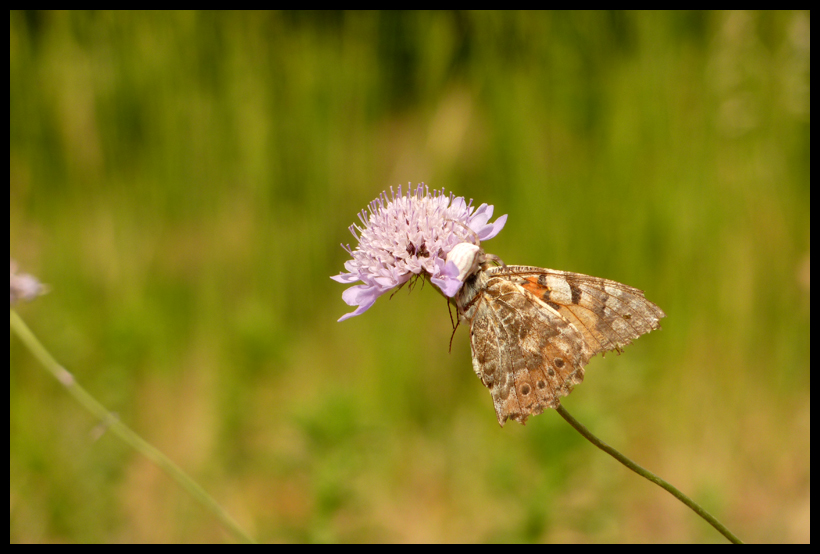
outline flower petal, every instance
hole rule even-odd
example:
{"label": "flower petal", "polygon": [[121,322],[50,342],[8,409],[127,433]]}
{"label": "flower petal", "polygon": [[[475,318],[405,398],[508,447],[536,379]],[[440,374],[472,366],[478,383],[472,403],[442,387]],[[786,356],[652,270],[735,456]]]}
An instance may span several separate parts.
{"label": "flower petal", "polygon": [[495,237],[503,228],[507,220],[508,215],[506,214],[497,219],[492,225],[486,226],[483,228],[481,232],[477,232],[479,239],[483,241],[488,240]]}
{"label": "flower petal", "polygon": [[361,305],[354,311],[346,314],[337,320],[337,322],[340,322],[355,316],[360,315],[370,308],[375,302],[375,297],[370,303]]}
{"label": "flower petal", "polygon": [[343,283],[351,283],[359,280],[359,278],[356,274],[350,273],[341,273],[335,276],[331,276],[330,278],[338,282]]}
{"label": "flower petal", "polygon": [[463,284],[463,282],[458,279],[459,269],[451,260],[445,266],[439,277],[431,277],[431,282],[435,285],[449,298],[454,297],[460,289]]}
{"label": "flower petal", "polygon": [[485,203],[480,205],[470,218],[470,227],[475,230],[484,226],[492,215],[494,207]]}

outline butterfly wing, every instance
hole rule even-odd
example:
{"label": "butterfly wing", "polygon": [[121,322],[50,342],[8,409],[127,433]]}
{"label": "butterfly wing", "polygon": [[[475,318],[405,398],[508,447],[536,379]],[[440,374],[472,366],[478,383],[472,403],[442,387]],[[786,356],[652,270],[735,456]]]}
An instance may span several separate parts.
{"label": "butterfly wing", "polygon": [[659,327],[659,319],[665,316],[662,310],[644,298],[642,291],[617,282],[575,273],[524,266],[507,266],[484,269],[466,284],[457,303],[463,316],[470,320],[474,370],[490,390],[499,422],[502,426],[508,418],[525,423],[528,417],[558,406],[559,397],[567,395],[584,377],[584,367],[595,354],[621,348],[639,336]]}
{"label": "butterfly wing", "polygon": [[613,350],[617,351],[643,334],[660,328],[659,320],[666,315],[659,307],[645,298],[642,290],[614,281],[571,272],[520,266],[508,268],[493,268],[501,270],[500,275],[521,284],[526,291],[543,303],[552,308],[580,331],[591,356]]}

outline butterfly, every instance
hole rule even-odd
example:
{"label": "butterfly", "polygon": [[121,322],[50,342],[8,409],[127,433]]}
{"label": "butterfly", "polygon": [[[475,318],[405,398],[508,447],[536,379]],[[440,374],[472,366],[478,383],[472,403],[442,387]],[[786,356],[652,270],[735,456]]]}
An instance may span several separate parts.
{"label": "butterfly", "polygon": [[584,367],[594,355],[613,350],[619,352],[634,339],[660,327],[659,320],[666,315],[659,307],[645,298],[643,291],[614,281],[582,274],[528,266],[506,266],[495,256],[486,254],[478,246],[465,243],[456,247],[448,257],[461,272],[464,283],[453,299],[460,321],[469,322],[473,369],[490,392],[499,423],[502,427],[509,418],[524,424],[530,415],[538,415],[548,408],[558,408],[560,397],[568,394],[584,377]]}

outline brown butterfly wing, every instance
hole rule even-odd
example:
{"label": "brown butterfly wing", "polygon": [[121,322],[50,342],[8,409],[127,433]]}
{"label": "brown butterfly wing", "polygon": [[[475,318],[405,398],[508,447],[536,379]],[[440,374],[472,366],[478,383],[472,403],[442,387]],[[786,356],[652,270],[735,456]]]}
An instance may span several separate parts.
{"label": "brown butterfly wing", "polygon": [[568,394],[574,385],[583,381],[583,366],[588,357],[584,351],[583,340],[578,331],[551,308],[540,306],[520,290],[520,286],[510,282],[491,280],[491,284],[472,321],[471,336],[474,369],[484,383],[490,390],[499,423],[503,425],[508,418],[524,423],[528,416],[542,413],[545,409],[558,407],[558,397]]}
{"label": "brown butterfly wing", "polygon": [[499,422],[502,426],[508,418],[525,423],[528,417],[558,406],[560,397],[568,394],[584,377],[584,367],[595,354],[621,348],[639,336],[659,327],[658,320],[665,315],[658,307],[646,300],[640,290],[616,282],[580,274],[523,266],[506,266],[483,270],[467,285],[457,302],[464,317],[471,321],[471,340],[474,370],[490,390]]}
{"label": "brown butterfly wing", "polygon": [[613,350],[618,351],[634,339],[653,330],[661,328],[658,321],[666,315],[659,307],[645,298],[642,290],[613,281],[576,273],[529,267],[515,266],[502,274],[518,283],[534,297],[559,312],[561,316],[580,331],[592,355]]}

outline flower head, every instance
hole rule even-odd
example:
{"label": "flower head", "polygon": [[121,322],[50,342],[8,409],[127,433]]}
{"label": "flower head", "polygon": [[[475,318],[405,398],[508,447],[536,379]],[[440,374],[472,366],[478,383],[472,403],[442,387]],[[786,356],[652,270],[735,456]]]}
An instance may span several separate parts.
{"label": "flower head", "polygon": [[356,310],[343,316],[339,321],[361,314],[371,307],[380,295],[406,282],[414,275],[425,275],[448,297],[455,296],[463,283],[464,273],[446,256],[459,244],[491,239],[501,231],[507,219],[505,214],[489,224],[494,208],[483,203],[476,209],[462,197],[435,190],[431,192],[423,183],[403,196],[401,185],[396,196],[391,187],[390,197],[384,192],[369,205],[369,213],[363,210],[358,216],[364,227],[354,224],[349,229],[358,242],[356,249],[343,245],[353,259],[344,263],[347,271],[331,278],[342,283],[363,282],[346,289],[341,297],[348,305],[357,306]]}
{"label": "flower head", "polygon": [[10,258],[10,307],[21,300],[31,301],[38,296],[46,292],[46,287],[30,274],[18,273],[16,262]]}

